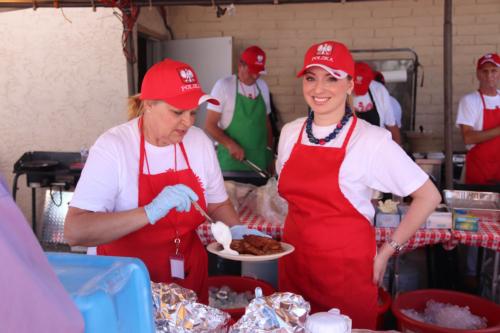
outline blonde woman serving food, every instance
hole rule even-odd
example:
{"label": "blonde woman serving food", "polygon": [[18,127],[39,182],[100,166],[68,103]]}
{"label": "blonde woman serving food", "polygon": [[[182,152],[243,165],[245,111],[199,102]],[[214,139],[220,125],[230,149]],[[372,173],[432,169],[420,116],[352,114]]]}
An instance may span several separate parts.
{"label": "blonde woman serving food", "polygon": [[[149,69],[144,78],[140,95],[131,98],[130,120],[105,132],[98,139],[92,148],[71,202],[65,225],[65,236],[70,245],[97,246],[97,254],[104,255],[137,257],[147,265],[151,279],[156,282],[175,282],[196,292],[203,303],[208,299],[207,279],[208,275],[206,252],[196,232],[196,228],[206,219],[196,210],[190,207],[194,200],[215,220],[219,220],[230,226],[240,224],[239,219],[226,193],[220,168],[211,141],[202,130],[193,126],[198,105],[207,101],[218,103],[202,91],[195,72],[190,65],[166,58]],[[239,233],[248,233],[246,227],[240,226]]]}
{"label": "blonde woman serving food", "polygon": [[[279,176],[279,192],[289,203],[289,212],[285,223],[283,240],[295,246],[296,251],[279,261],[279,290],[299,293],[310,302],[314,312],[338,308],[352,319],[355,328],[375,329],[378,285],[384,274],[388,260],[395,252],[399,251],[440,202],[440,195],[425,173],[419,168],[391,138],[391,134],[386,130],[356,118],[347,104],[347,99],[353,90],[354,61],[349,51],[343,44],[333,41],[326,41],[310,47],[305,56],[303,69],[297,75],[302,78],[303,96],[312,111],[307,118],[301,118],[285,125],[282,131],[278,150],[277,169]],[[377,250],[373,224],[374,209],[370,201],[373,190],[413,197],[409,211],[390,239]]]}

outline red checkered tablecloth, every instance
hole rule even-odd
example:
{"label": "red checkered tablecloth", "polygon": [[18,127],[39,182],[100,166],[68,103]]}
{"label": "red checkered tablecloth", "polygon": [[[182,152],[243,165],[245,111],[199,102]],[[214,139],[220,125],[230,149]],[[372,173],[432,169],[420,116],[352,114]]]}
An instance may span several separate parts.
{"label": "red checkered tablecloth", "polygon": [[[406,243],[405,251],[413,250],[419,247],[441,243],[446,250],[451,249],[456,245],[452,243],[452,232],[447,229],[419,229],[413,237]],[[391,236],[395,229],[396,228],[375,228],[376,232],[376,239],[379,246],[384,242]]]}
{"label": "red checkered tablecloth", "polygon": [[453,242],[454,246],[459,243],[471,246],[479,246],[497,251],[500,251],[500,223],[484,219],[479,222],[479,230],[475,232],[456,230],[452,230],[453,238]]}
{"label": "red checkered tablecloth", "polygon": [[[452,243],[452,233],[446,229],[419,229],[415,235],[415,236],[410,239],[405,250],[412,250],[427,245],[442,243],[446,249],[450,249],[457,245]],[[245,207],[239,212],[240,220],[250,228],[253,228],[266,233],[277,239],[281,239],[283,229],[283,225],[272,224],[259,215],[253,214],[250,210]],[[210,231],[210,225],[207,221],[199,227],[197,231],[202,242],[206,245],[214,241],[213,237]],[[392,228],[376,228],[376,239],[378,244],[380,245],[393,233],[394,229]]]}

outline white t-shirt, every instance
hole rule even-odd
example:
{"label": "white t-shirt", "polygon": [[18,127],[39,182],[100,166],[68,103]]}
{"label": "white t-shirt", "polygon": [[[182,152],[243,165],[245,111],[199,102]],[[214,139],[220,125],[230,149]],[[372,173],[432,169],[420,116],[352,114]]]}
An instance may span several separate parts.
{"label": "white t-shirt", "polygon": [[[236,85],[237,75],[232,75],[218,80],[212,89],[210,96],[211,95],[220,101],[220,105],[215,105],[208,102],[207,109],[221,113],[221,118],[219,122],[220,129],[226,129],[230,124],[232,120],[234,112],[236,91]],[[271,114],[270,98],[269,89],[265,81],[259,78],[254,85],[248,86],[239,81],[239,85],[238,90],[239,94],[249,97],[254,98],[259,95],[259,88],[266,106],[266,113]]]}
{"label": "white t-shirt", "polygon": [[[341,191],[356,209],[372,223],[375,211],[370,201],[374,190],[392,193],[403,197],[412,193],[423,185],[428,178],[427,174],[417,165],[409,157],[392,138],[390,132],[379,127],[374,126],[363,120],[359,119],[347,146],[346,156],[340,168],[339,183]],[[300,118],[285,125],[282,129],[278,149],[278,156],[276,164],[276,169],[279,175],[284,167],[298,138],[300,130],[306,118]],[[344,141],[352,121],[352,117],[337,137],[324,145],[325,149],[332,147],[340,147]],[[313,124],[312,130],[315,137],[325,137],[334,130],[336,124],[321,127]],[[315,145],[310,143],[304,128],[304,133],[302,137],[302,144],[309,145]]]}
{"label": "white t-shirt", "polygon": [[[483,105],[481,97],[478,91],[474,91],[462,97],[459,103],[456,122],[456,126],[465,125],[471,126],[476,131],[483,131]],[[483,95],[486,106],[489,109],[500,108],[500,90],[497,90],[497,96],[489,96]],[[470,150],[475,144],[465,146]]]}
{"label": "white t-shirt", "polygon": [[365,95],[359,96],[354,95],[353,104],[354,110],[358,112],[362,112],[373,108],[373,102],[375,103],[380,119],[380,123],[381,127],[386,126],[394,126],[396,123],[394,117],[394,113],[392,109],[392,105],[389,94],[387,90],[384,85],[376,81],[372,81],[369,86],[369,89],[373,97],[373,101],[372,101],[368,92]]}
{"label": "white t-shirt", "polygon": [[[100,136],[91,149],[70,205],[85,210],[103,212],[115,212],[133,209],[138,207],[138,186],[140,137],[138,127],[138,117],[128,122],[110,129]],[[221,172],[211,141],[202,130],[196,127],[191,127],[186,134],[183,141],[187,156],[192,170],[201,181],[207,203],[219,203],[225,201],[228,197],[225,189]],[[145,146],[151,174],[157,174],[170,169],[175,169],[174,154],[174,146],[177,150],[177,170],[187,169],[187,165],[179,145],[171,145],[164,147],[158,147],[145,142]],[[145,162],[144,163],[144,173],[149,173]]]}
{"label": "white t-shirt", "polygon": [[391,104],[393,110],[395,121],[396,124],[398,128],[401,128],[402,124],[402,109],[400,104],[397,99],[392,96],[390,96]]}

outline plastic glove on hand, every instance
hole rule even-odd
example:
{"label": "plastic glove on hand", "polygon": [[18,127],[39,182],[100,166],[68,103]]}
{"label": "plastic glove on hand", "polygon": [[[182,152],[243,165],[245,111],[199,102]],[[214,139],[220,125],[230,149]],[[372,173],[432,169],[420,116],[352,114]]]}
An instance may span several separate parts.
{"label": "plastic glove on hand", "polygon": [[149,221],[151,224],[155,224],[159,220],[168,214],[171,209],[175,207],[178,212],[188,212],[191,208],[191,201],[198,201],[198,196],[194,191],[185,185],[181,184],[171,186],[167,186],[148,204],[144,206],[145,211]]}
{"label": "plastic glove on hand", "polygon": [[272,237],[268,235],[255,229],[250,229],[246,226],[244,225],[236,225],[230,228],[233,241],[234,240],[242,240],[244,235],[254,235],[258,236],[271,238]]}

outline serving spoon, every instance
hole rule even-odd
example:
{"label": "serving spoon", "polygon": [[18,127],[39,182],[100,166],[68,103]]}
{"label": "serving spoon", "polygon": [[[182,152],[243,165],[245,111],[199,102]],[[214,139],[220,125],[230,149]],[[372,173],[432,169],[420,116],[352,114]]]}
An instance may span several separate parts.
{"label": "serving spoon", "polygon": [[230,248],[230,245],[232,241],[232,237],[230,228],[227,225],[220,221],[214,221],[206,212],[196,201],[192,201],[193,205],[198,212],[210,222],[211,231],[216,241],[223,246],[223,250],[219,253],[231,255],[239,255],[238,252]]}

